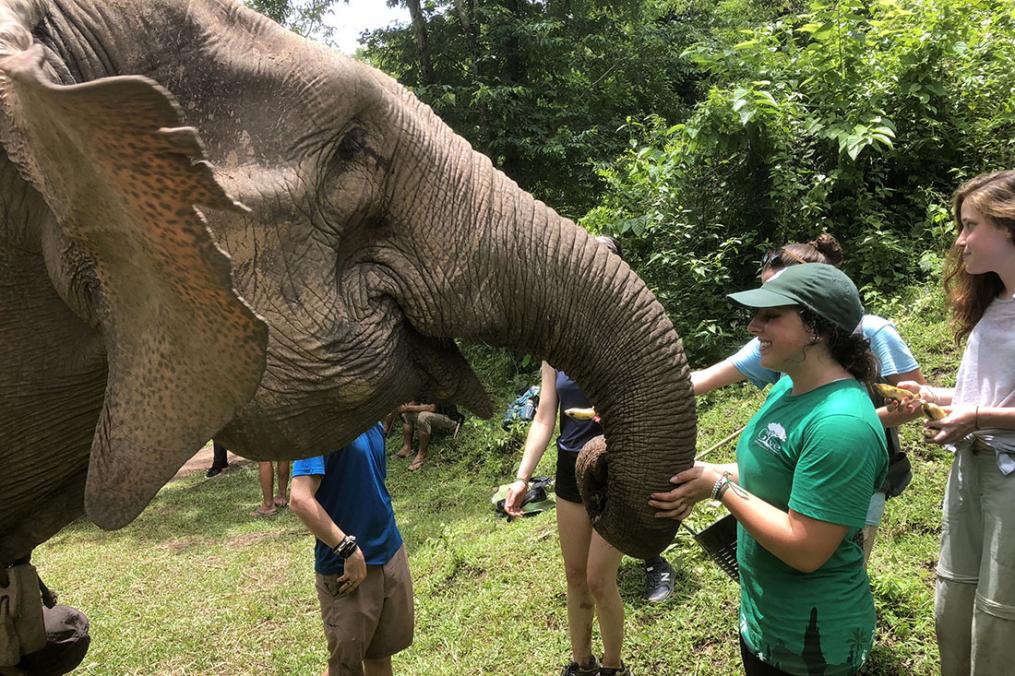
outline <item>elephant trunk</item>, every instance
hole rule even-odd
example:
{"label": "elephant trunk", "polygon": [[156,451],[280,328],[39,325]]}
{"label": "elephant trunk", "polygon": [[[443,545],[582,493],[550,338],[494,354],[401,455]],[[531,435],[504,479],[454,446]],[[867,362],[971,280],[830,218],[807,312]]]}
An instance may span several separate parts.
{"label": "elephant trunk", "polygon": [[[658,553],[671,542],[678,524],[674,521],[655,518],[655,510],[647,505],[650,492],[672,489],[668,479],[693,462],[696,434],[695,401],[680,340],[662,306],[630,267],[583,231],[537,202],[531,206],[542,226],[533,224],[532,258],[524,261],[519,286],[524,289],[526,314],[513,331],[505,331],[506,343],[544,357],[551,365],[568,373],[581,387],[600,414],[609,453],[598,452],[593,443],[583,451],[578,466],[583,499],[596,530],[613,545],[632,556],[646,558]],[[510,284],[505,297],[513,292]]]}
{"label": "elephant trunk", "polygon": [[645,557],[659,553],[671,541],[678,524],[672,520],[658,519],[648,503],[650,492],[670,489],[669,478],[692,464],[696,437],[695,402],[681,343],[661,304],[626,263],[574,224],[528,194],[490,165],[488,159],[468,149],[454,193],[436,197],[432,207],[444,234],[459,253],[455,272],[434,268],[427,272],[448,293],[439,303],[409,318],[426,333],[486,342],[541,356],[556,368],[567,372],[581,387],[600,414],[609,451],[605,457],[583,458],[580,464],[591,468],[582,478],[590,499],[585,502],[596,529],[612,544],[632,556]]}

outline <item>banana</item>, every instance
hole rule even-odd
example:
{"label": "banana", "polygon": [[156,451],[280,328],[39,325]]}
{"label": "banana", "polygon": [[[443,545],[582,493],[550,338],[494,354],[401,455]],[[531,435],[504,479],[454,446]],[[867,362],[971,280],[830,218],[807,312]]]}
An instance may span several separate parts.
{"label": "banana", "polygon": [[902,402],[917,397],[914,393],[905,389],[882,383],[877,383],[873,386],[885,397],[897,401]]}
{"label": "banana", "polygon": [[[902,402],[915,398],[916,394],[908,390],[881,383],[877,383],[874,385],[884,397],[897,401]],[[925,415],[932,420],[939,420],[947,416],[947,412],[939,406],[935,404],[921,400],[921,407]]]}
{"label": "banana", "polygon": [[593,420],[598,416],[594,408],[569,408],[564,411],[565,415],[577,420]]}

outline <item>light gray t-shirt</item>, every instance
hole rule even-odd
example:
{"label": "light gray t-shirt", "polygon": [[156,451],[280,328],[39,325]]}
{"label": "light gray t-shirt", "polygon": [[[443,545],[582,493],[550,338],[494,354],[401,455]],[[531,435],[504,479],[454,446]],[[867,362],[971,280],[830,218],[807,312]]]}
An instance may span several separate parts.
{"label": "light gray t-shirt", "polygon": [[[958,372],[956,385],[952,401],[953,405],[978,405],[982,407],[1015,407],[1015,298],[994,300],[987,308],[983,316],[970,333]],[[1015,429],[982,429],[974,435],[1000,452],[997,463],[1003,473],[1008,474],[1015,470],[1015,460],[1009,454],[1015,454]]]}

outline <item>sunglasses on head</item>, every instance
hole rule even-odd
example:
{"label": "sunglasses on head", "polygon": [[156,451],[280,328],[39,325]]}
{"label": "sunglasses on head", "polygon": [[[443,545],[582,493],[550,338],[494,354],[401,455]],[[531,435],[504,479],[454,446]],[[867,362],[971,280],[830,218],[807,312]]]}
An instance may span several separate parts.
{"label": "sunglasses on head", "polygon": [[762,259],[762,270],[773,268],[781,268],[793,265],[807,263],[802,258],[784,249],[780,248],[766,253]]}

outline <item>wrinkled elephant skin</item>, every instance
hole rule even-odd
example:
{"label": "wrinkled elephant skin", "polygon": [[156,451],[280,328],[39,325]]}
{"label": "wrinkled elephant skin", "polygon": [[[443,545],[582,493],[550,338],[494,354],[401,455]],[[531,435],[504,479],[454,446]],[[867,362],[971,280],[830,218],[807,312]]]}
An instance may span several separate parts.
{"label": "wrinkled elephant skin", "polygon": [[600,412],[611,452],[596,506],[596,527],[618,548],[642,555],[666,545],[676,525],[652,517],[646,497],[692,461],[695,432],[694,404],[681,344],[662,308],[630,268],[579,228],[521,190],[396,82],[374,69],[298,37],[234,2],[222,0],[0,0],[0,192],[0,379],[0,564],[24,555],[82,513],[106,529],[129,524],[184,461],[214,435],[239,454],[256,459],[305,457],[339,448],[399,403],[426,394],[459,402],[482,416],[492,413],[487,395],[454,341],[481,341],[540,356],[576,378]]}

